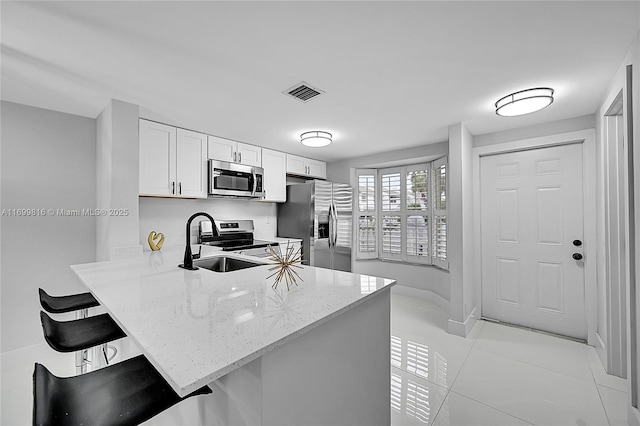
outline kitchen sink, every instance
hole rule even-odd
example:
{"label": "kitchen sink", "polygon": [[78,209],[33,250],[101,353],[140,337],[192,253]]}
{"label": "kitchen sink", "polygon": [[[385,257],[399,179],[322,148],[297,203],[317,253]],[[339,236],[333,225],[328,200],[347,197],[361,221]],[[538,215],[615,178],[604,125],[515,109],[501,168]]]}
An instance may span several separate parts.
{"label": "kitchen sink", "polygon": [[216,272],[230,272],[253,267],[262,265],[263,263],[256,262],[224,256],[214,257],[194,260],[192,265]]}

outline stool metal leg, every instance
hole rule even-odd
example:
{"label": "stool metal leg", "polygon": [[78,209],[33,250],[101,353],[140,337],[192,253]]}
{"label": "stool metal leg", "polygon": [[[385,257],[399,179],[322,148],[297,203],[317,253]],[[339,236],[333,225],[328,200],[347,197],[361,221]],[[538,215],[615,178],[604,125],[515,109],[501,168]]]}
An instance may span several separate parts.
{"label": "stool metal leg", "polygon": [[[90,360],[88,358],[88,349],[83,349],[75,352],[75,358],[76,374],[85,374],[88,370],[88,364],[90,364]],[[76,311],[76,319],[83,319],[88,317],[88,308],[87,308]]]}

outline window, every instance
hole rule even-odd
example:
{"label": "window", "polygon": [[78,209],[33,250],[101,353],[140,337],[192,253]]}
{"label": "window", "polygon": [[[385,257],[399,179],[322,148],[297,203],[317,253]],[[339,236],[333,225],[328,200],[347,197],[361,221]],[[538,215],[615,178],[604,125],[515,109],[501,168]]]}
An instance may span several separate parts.
{"label": "window", "polygon": [[357,234],[358,248],[357,252],[359,258],[375,258],[377,257],[376,206],[376,195],[375,190],[376,170],[358,170],[357,174],[358,184],[358,206],[357,217],[358,223]]}
{"label": "window", "polygon": [[447,159],[445,157],[432,162],[395,168],[357,170],[358,188],[358,246],[357,255],[359,259],[376,258],[424,264],[431,264],[448,269],[447,254],[446,225]]}

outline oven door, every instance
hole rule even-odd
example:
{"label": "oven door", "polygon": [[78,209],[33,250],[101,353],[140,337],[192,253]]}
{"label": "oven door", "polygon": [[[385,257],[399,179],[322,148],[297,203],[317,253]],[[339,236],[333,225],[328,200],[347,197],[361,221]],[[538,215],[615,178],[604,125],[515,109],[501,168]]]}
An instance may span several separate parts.
{"label": "oven door", "polygon": [[263,173],[262,168],[243,165],[213,160],[209,160],[209,196],[225,196],[255,198],[261,198],[263,195],[262,180]]}

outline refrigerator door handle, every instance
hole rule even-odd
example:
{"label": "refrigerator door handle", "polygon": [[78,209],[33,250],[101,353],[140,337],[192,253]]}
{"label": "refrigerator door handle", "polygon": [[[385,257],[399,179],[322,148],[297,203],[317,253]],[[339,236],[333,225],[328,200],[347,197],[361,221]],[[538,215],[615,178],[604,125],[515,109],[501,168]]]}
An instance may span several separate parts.
{"label": "refrigerator door handle", "polygon": [[331,216],[333,221],[332,238],[333,240],[331,245],[336,246],[337,242],[338,232],[338,220],[337,211],[335,206],[332,202],[331,207],[333,211],[333,212]]}
{"label": "refrigerator door handle", "polygon": [[333,219],[333,215],[332,204],[329,204],[328,213],[328,222],[329,230],[327,239],[329,248],[331,248],[333,243],[334,223]]}

